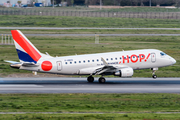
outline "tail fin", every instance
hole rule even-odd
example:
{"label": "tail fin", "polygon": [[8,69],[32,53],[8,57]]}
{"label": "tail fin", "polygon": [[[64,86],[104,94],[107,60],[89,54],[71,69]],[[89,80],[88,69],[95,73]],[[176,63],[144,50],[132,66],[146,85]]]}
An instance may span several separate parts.
{"label": "tail fin", "polygon": [[27,39],[21,31],[17,30],[11,30],[11,31],[14,41],[18,56],[21,62],[32,62],[37,63],[37,62],[42,56],[42,55],[36,47]]}

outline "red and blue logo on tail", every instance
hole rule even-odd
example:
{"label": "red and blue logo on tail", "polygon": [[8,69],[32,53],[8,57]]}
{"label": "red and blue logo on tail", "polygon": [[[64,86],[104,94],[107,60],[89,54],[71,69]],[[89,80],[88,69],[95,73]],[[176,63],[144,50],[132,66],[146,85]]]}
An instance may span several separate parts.
{"label": "red and blue logo on tail", "polygon": [[23,33],[18,30],[11,30],[12,35],[14,40],[16,49],[20,60],[24,62],[32,62],[37,63],[37,61],[41,58],[41,54],[40,53],[36,48],[23,34]]}

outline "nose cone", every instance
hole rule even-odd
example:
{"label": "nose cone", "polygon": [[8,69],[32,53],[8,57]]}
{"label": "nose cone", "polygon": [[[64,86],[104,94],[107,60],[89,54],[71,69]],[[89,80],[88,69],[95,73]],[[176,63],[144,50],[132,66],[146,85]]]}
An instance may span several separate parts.
{"label": "nose cone", "polygon": [[171,60],[173,65],[174,63],[175,65],[176,61],[173,57]]}

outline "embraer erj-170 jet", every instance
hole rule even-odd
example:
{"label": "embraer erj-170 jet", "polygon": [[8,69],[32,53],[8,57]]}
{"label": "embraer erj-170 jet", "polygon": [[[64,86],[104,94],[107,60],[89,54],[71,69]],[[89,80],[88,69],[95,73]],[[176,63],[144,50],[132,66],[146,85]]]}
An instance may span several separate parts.
{"label": "embraer erj-170 jet", "polygon": [[101,75],[102,77],[99,78],[99,82],[103,84],[106,80],[103,76],[108,75],[112,75],[122,77],[131,77],[133,74],[133,70],[145,69],[149,69],[150,68],[153,72],[152,78],[156,78],[155,72],[159,67],[163,67],[172,65],[176,63],[176,60],[170,56],[159,50],[153,49],[134,50],[128,51],[111,52],[105,53],[90,54],[59,57],[53,57],[47,54],[47,55],[42,53],[25,37],[21,31],[17,30],[11,30],[18,56],[21,62],[6,61],[14,64],[9,65],[12,66],[10,67],[26,70],[41,72],[60,74],[69,75],[90,75],[87,79],[88,82],[92,82],[95,80],[94,79],[93,75]]}

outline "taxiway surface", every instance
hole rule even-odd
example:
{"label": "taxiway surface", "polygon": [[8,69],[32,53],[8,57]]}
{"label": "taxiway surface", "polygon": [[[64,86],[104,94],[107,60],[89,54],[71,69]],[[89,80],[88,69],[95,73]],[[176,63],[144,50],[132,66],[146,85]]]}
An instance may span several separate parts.
{"label": "taxiway surface", "polygon": [[88,83],[85,78],[0,78],[0,93],[180,93],[180,78],[158,78],[155,80],[151,78],[106,78],[106,81],[107,80],[105,84],[102,84],[98,83],[98,78],[95,78],[95,79],[94,83]]}

